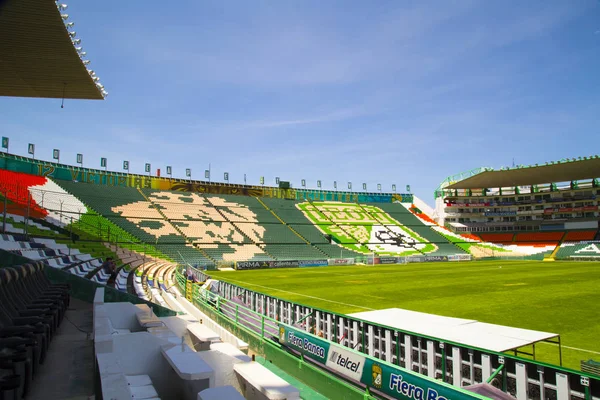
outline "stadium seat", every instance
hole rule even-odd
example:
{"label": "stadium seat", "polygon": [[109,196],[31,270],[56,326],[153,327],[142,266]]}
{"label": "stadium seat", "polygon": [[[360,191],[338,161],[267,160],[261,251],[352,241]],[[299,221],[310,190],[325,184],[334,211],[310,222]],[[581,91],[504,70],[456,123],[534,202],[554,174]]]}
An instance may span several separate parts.
{"label": "stadium seat", "polygon": [[585,241],[594,240],[596,234],[596,230],[586,230],[584,231],[567,231],[563,239],[564,242],[575,241]]}

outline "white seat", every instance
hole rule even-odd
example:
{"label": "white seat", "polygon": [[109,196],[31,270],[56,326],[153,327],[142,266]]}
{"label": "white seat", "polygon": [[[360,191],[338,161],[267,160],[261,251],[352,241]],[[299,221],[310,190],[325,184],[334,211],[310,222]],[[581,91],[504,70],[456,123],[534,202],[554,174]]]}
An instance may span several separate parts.
{"label": "white seat", "polygon": [[244,362],[248,362],[252,361],[251,357],[244,353],[240,350],[231,344],[222,342],[224,343],[213,343],[210,345],[210,349],[226,354],[239,360]]}
{"label": "white seat", "polygon": [[218,387],[206,389],[198,393],[197,400],[225,400],[223,399],[232,400],[244,400],[244,397],[232,386],[222,386]]}
{"label": "white seat", "polygon": [[126,378],[128,385],[133,386],[139,386],[152,385],[152,381],[148,375],[127,375]]}
{"label": "white seat", "polygon": [[188,324],[187,329],[191,335],[192,341],[196,350],[199,351],[209,350],[211,342],[216,342],[220,341],[220,336],[216,333],[207,327],[199,323]]}
{"label": "white seat", "polygon": [[83,261],[87,261],[92,260],[92,256],[88,254],[78,254],[77,257],[78,260]]}
{"label": "white seat", "polygon": [[102,260],[100,259],[94,259],[90,261],[90,264],[96,267],[98,267],[102,265]]}
{"label": "white seat", "polygon": [[265,398],[272,400],[289,400],[300,399],[299,390],[260,364],[255,362],[234,364],[234,370],[240,379],[247,383],[245,386],[245,397],[250,397],[253,393],[248,389],[251,387],[265,396]]}
{"label": "white seat", "polygon": [[214,386],[215,372],[201,357],[199,353],[195,352],[186,345],[169,345],[161,347],[161,352],[165,358],[178,375],[181,378],[185,380],[208,380],[208,385],[205,385],[209,388]]}

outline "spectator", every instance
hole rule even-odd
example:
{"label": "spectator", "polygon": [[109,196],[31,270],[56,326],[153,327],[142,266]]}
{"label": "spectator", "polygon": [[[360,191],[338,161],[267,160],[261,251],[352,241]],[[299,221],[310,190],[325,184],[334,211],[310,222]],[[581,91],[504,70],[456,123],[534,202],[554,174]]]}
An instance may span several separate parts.
{"label": "spectator", "polygon": [[102,270],[107,274],[113,279],[116,279],[116,265],[112,257],[108,257],[102,265]]}

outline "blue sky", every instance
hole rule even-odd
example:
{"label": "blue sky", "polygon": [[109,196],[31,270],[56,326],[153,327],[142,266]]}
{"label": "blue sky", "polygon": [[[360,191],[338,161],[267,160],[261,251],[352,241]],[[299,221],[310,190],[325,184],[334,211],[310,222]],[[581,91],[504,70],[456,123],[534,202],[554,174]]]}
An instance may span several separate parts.
{"label": "blue sky", "polygon": [[131,171],[142,173],[146,161],[155,169],[173,165],[174,176],[183,177],[185,168],[192,168],[195,179],[211,164],[213,180],[223,180],[223,172],[229,172],[231,182],[243,183],[244,172],[249,183],[258,184],[261,175],[272,185],[276,175],[298,187],[302,178],[314,189],[321,178],[324,188],[343,187],[351,180],[356,190],[365,181],[373,192],[378,182],[388,191],[394,182],[400,190],[410,183],[413,192],[431,204],[435,187],[449,175],[479,167],[534,163],[600,153],[600,2],[596,0],[554,1],[247,1],[191,1],[163,2],[131,0],[115,3],[70,1],[68,12],[91,63],[110,95],[105,101],[67,101],[63,110],[59,100],[14,98],[0,98],[0,133],[11,138],[11,152],[25,155],[29,141],[36,144],[36,158],[51,159],[53,147],[61,149],[61,162],[74,163],[76,153],[84,153],[84,166],[99,167],[99,157],[108,157],[109,169],[119,170],[123,160],[130,160]]}

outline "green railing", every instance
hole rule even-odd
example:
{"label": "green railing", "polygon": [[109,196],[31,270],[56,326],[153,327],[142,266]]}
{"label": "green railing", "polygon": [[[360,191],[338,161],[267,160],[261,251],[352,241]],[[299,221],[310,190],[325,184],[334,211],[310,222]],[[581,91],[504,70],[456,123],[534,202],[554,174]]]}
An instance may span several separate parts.
{"label": "green railing", "polygon": [[[378,357],[404,367],[410,365],[428,375],[435,373],[435,377],[462,386],[465,382],[476,383],[482,381],[472,376],[486,377],[502,365],[506,365],[501,377],[504,390],[514,395],[519,390],[528,390],[523,384],[528,379],[528,386],[539,393],[556,393],[559,385],[551,383],[555,380],[562,385],[560,390],[570,390],[573,399],[591,399],[585,395],[589,390],[595,398],[600,398],[600,379],[592,374],[534,360],[517,355],[492,351],[410,332],[313,307],[257,292],[222,281],[218,292],[226,298],[243,297],[249,308],[260,314],[268,314],[278,320],[292,325],[301,318],[310,316],[311,323],[320,318],[320,325],[316,328],[322,331],[325,337],[338,338],[343,332],[354,333],[353,341],[346,340],[348,347],[354,347],[367,354],[379,354]],[[532,353],[525,352],[532,349],[519,349],[518,354],[535,356],[535,345]],[[412,352],[422,353],[424,357],[409,356]],[[384,348],[374,345],[378,341],[385,342]],[[561,359],[560,337],[558,338],[558,354]],[[430,368],[430,362],[435,362],[436,366],[433,373]],[[586,386],[581,382],[590,382],[590,387]],[[327,319],[332,322],[326,325]],[[337,329],[343,326],[343,331]]]}
{"label": "green railing", "polygon": [[[395,398],[407,398],[408,385],[412,386],[417,399],[483,399],[487,398],[413,372],[392,364],[341,346],[265,315],[254,311],[243,305],[214,294],[203,295],[200,290],[200,285],[191,283],[178,271],[176,275],[176,282],[181,292],[191,294],[193,304],[225,328],[248,342],[253,351],[258,352],[267,356],[274,351],[284,354],[288,357],[295,357],[301,368],[294,367],[289,371],[301,381],[303,372],[308,368],[312,369],[312,374],[318,374],[320,379],[313,381],[315,389],[325,392],[329,386],[338,386],[329,395],[335,398],[355,398],[372,399],[372,394],[379,395],[383,394]],[[340,367],[336,369],[336,361],[342,356],[352,360],[356,366],[353,371]],[[303,345],[297,346],[295,340],[288,340],[287,337],[300,338]],[[321,354],[315,353],[314,348],[322,349]]]}

